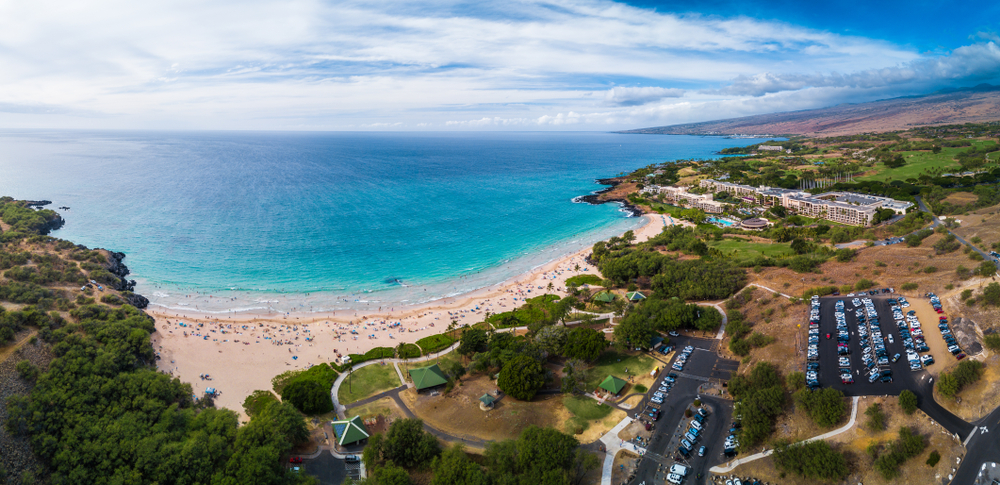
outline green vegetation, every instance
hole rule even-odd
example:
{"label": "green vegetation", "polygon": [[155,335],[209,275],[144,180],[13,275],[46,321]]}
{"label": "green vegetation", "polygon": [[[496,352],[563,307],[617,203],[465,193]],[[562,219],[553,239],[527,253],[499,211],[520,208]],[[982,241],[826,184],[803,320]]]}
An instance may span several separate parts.
{"label": "green vegetation", "polygon": [[936,386],[941,395],[947,397],[953,397],[966,386],[979,380],[982,374],[983,364],[978,361],[967,359],[960,362],[958,366],[951,372],[942,372],[939,377]]}
{"label": "green vegetation", "polygon": [[651,296],[630,311],[614,329],[614,344],[620,348],[649,348],[650,340],[659,331],[667,331],[688,328],[709,331],[716,329],[721,325],[722,315],[712,307],[688,304],[679,299],[672,299],[666,300]]}
{"label": "green vegetation", "polygon": [[264,390],[256,390],[244,400],[243,409],[247,416],[254,416],[261,412],[270,404],[279,402],[278,397],[272,392]]}
{"label": "green vegetation", "polygon": [[420,339],[415,343],[423,350],[424,354],[428,354],[440,351],[448,347],[454,343],[454,339],[445,334],[437,334]]}
{"label": "green vegetation", "polygon": [[919,284],[915,282],[908,282],[901,285],[900,286],[901,290],[905,291],[909,291],[916,290],[919,286]]}
{"label": "green vegetation", "polygon": [[866,427],[873,432],[879,432],[885,429],[886,421],[887,418],[881,407],[880,403],[872,403],[865,412],[867,418]]}
{"label": "green vegetation", "polygon": [[776,468],[807,478],[817,480],[841,480],[847,477],[849,471],[846,460],[843,454],[835,450],[825,441],[820,440],[807,443],[790,445],[786,442],[779,442],[775,447],[773,457]]}
{"label": "green vegetation", "polygon": [[363,452],[363,459],[369,470],[392,464],[398,465],[406,468],[426,468],[432,459],[440,453],[440,445],[434,436],[424,431],[422,419],[401,419],[393,422],[386,433],[377,433],[371,436],[368,443]]}
{"label": "green vegetation", "polygon": [[985,335],[983,340],[986,347],[993,351],[997,351],[1000,350],[1000,334],[993,333]]}
{"label": "green vegetation", "polygon": [[[728,323],[725,330],[726,334],[730,339],[729,344],[729,350],[735,354],[740,356],[744,356],[748,355],[751,349],[764,347],[776,341],[774,337],[765,335],[758,332],[751,333],[752,326],[746,321],[743,313],[737,310],[731,310],[727,312]],[[748,291],[744,289],[744,294]]]}
{"label": "green vegetation", "polygon": [[605,404],[600,404],[593,399],[585,396],[567,396],[563,398],[563,404],[574,416],[587,421],[602,419],[608,416],[613,409]]}
{"label": "green vegetation", "polygon": [[416,358],[421,356],[421,350],[418,346],[414,344],[407,343],[405,344],[401,344],[397,349],[397,356],[402,359],[407,359]]}
{"label": "green vegetation", "polygon": [[566,285],[569,287],[579,287],[584,285],[599,286],[602,281],[599,276],[592,274],[584,274],[570,277],[566,281]]}
{"label": "green vegetation", "polygon": [[600,382],[609,375],[624,378],[628,375],[640,375],[649,373],[659,362],[645,354],[630,355],[623,352],[611,350],[602,354],[591,371],[591,375],[585,386],[589,390],[596,389]]}
{"label": "green vegetation", "polygon": [[538,360],[528,356],[518,356],[506,363],[500,373],[496,385],[507,394],[516,399],[530,401],[539,389],[545,385],[545,372]]}
{"label": "green vegetation", "polygon": [[[387,347],[376,347],[363,354],[349,354],[352,363],[340,366],[338,370],[345,371],[350,367],[357,364],[372,360],[377,360],[387,358],[393,358],[395,355],[395,349]],[[440,336],[430,336],[428,339]],[[446,335],[444,338],[448,338]]]}
{"label": "green vegetation", "polygon": [[900,427],[899,432],[899,439],[883,447],[874,447],[874,467],[884,479],[891,480],[899,476],[899,467],[907,460],[921,453],[926,446],[924,438],[906,427]]}
{"label": "green vegetation", "polygon": [[900,406],[907,415],[912,415],[918,407],[918,398],[911,390],[903,390],[900,394],[898,400]]}
{"label": "green vegetation", "polygon": [[938,451],[935,450],[930,453],[928,458],[925,463],[931,467],[935,467],[938,462],[939,462],[941,457]]}
{"label": "green vegetation", "polygon": [[[348,374],[339,388],[338,397],[339,402],[346,405],[384,391],[400,386],[399,378],[395,371],[394,367],[390,365],[372,364]],[[326,387],[327,401],[329,401],[330,386]]]}
{"label": "green vegetation", "polygon": [[844,416],[846,411],[846,407],[843,399],[844,395],[841,391],[830,388],[825,388],[814,391],[809,389],[801,389],[794,394],[794,398],[797,404],[803,407],[807,412],[812,420],[821,426],[826,427],[831,427],[838,423]]}
{"label": "green vegetation", "polygon": [[737,402],[734,411],[734,416],[741,416],[741,421],[743,425],[740,446],[740,450],[748,450],[763,442],[772,432],[775,421],[782,412],[786,399],[781,377],[774,365],[766,362],[758,362],[749,373],[735,376],[729,381],[729,391]]}
{"label": "green vegetation", "polygon": [[537,328],[541,326],[554,324],[569,314],[573,304],[576,304],[576,300],[571,298],[562,299],[555,295],[547,294],[525,300],[524,305],[514,310],[506,312],[490,315],[486,321],[492,324],[497,328],[505,328],[523,326]]}
{"label": "green vegetation", "polygon": [[27,435],[37,456],[46,463],[51,483],[126,483],[141,477],[141,481],[165,483],[190,482],[229,484],[248,483],[304,483],[308,480],[287,470],[280,459],[295,445],[309,438],[303,416],[289,404],[270,402],[239,429],[235,412],[213,408],[209,397],[195,403],[191,386],[155,370],[153,364],[155,355],[148,338],[153,329],[153,320],[130,305],[115,309],[104,307],[83,307],[72,324],[51,320],[42,339],[53,346],[56,356],[28,396],[12,396],[8,402],[8,430],[15,435]]}
{"label": "green vegetation", "polygon": [[744,260],[751,259],[757,259],[761,256],[775,258],[789,256],[796,254],[790,246],[790,243],[755,243],[733,238],[726,238],[721,241],[712,241],[705,243],[710,247],[719,251],[724,254],[737,257]]}
{"label": "green vegetation", "polygon": [[570,330],[566,336],[566,340],[563,346],[562,355],[568,358],[574,359],[578,359],[589,362],[594,361],[605,351],[608,346],[608,342],[605,337],[604,333],[594,329],[581,327]]}

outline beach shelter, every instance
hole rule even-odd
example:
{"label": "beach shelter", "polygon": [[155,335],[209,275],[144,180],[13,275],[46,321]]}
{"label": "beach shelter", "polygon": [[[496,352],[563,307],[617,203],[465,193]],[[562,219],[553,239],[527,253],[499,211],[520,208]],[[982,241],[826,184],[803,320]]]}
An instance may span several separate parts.
{"label": "beach shelter", "polygon": [[479,400],[481,403],[479,408],[485,411],[492,409],[494,403],[495,403],[496,399],[491,396],[487,393],[480,397]]}
{"label": "beach shelter", "polygon": [[626,298],[630,301],[638,301],[642,300],[646,298],[642,293],[635,291],[637,292],[630,292],[626,294]]}
{"label": "beach shelter", "polygon": [[339,421],[334,421],[332,425],[337,442],[341,446],[349,445],[366,439],[370,436],[362,420],[358,415],[350,419]]}
{"label": "beach shelter", "polygon": [[445,384],[448,380],[437,364],[426,367],[418,368],[409,370],[409,374],[413,382],[415,387],[418,391],[424,389]]}
{"label": "beach shelter", "polygon": [[615,301],[615,295],[608,291],[603,291],[598,293],[594,296],[593,300],[605,303],[609,303]]}
{"label": "beach shelter", "polygon": [[627,383],[623,380],[618,378],[611,375],[608,375],[606,379],[599,385],[599,387],[612,393],[613,394],[617,394],[625,387]]}

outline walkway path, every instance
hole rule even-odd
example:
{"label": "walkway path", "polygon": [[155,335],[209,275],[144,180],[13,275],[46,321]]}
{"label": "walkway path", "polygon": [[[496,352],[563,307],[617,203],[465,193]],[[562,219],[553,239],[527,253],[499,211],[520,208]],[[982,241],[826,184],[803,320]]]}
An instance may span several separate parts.
{"label": "walkway path", "polygon": [[372,360],[353,365],[349,370],[340,373],[333,385],[330,391],[335,410],[340,419],[346,419],[344,412],[348,408],[340,403],[338,397],[340,386],[350,373],[370,365],[386,363],[392,363],[395,367],[401,383],[402,388],[406,388],[406,382],[397,364],[400,362],[423,362],[435,359],[450,352],[458,347],[459,343],[457,342],[450,346],[436,353],[429,354],[418,358],[404,359],[393,358]]}
{"label": "walkway path", "polygon": [[12,355],[18,350],[22,347],[34,336],[38,333],[37,329],[32,329],[26,336],[16,343],[0,351],[0,362],[4,361]]}
{"label": "walkway path", "polygon": [[767,287],[757,283],[749,283],[748,286],[755,286],[762,289],[778,294],[786,298],[790,299],[794,298],[793,297],[787,294],[782,293]]}
{"label": "walkway path", "polygon": [[641,455],[645,454],[646,450],[630,442],[624,442],[618,437],[618,433],[627,426],[632,423],[633,418],[627,417],[601,437],[600,441],[604,444],[606,452],[602,472],[601,485],[611,485],[611,480],[615,457],[620,450],[626,450]]}
{"label": "walkway path", "polygon": [[722,323],[716,336],[715,339],[722,340],[724,336],[726,326],[728,322],[727,314],[725,310],[721,305],[721,303],[698,302],[697,304],[703,306],[710,306],[715,308],[721,313],[722,317]]}
{"label": "walkway path", "polygon": [[[821,435],[801,441],[802,444],[814,441],[827,439],[845,432],[849,430],[855,425],[858,411],[859,396],[855,396],[852,401],[853,407],[851,417],[849,421],[845,426]],[[730,462],[728,466],[717,466],[710,469],[712,473],[720,474],[729,473],[739,465],[747,463],[769,456],[773,453],[772,449],[743,458],[739,458]]]}

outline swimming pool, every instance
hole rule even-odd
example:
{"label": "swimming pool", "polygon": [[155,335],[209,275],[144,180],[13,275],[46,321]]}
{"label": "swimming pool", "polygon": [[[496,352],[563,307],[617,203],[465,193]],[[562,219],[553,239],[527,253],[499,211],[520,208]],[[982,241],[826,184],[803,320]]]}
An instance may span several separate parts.
{"label": "swimming pool", "polygon": [[728,227],[733,225],[733,222],[727,220],[714,217],[709,217],[707,220],[712,223],[723,225]]}

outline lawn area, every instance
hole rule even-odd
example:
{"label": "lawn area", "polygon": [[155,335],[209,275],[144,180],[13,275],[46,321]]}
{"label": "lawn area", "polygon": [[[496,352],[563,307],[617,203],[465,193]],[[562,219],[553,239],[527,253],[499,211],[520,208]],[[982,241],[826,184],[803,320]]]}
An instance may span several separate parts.
{"label": "lawn area", "polygon": [[415,358],[421,356],[421,352],[419,347],[414,344],[407,343],[403,345],[399,352],[398,357],[406,359],[411,358]]}
{"label": "lawn area", "polygon": [[[876,166],[877,170],[875,174],[856,178],[860,180],[876,180],[883,181],[888,177],[894,180],[904,180],[908,178],[916,178],[926,169],[941,167],[945,168],[949,171],[959,171],[959,165],[954,159],[958,153],[971,149],[971,147],[942,148],[941,153],[935,154],[929,151],[921,151],[899,152],[907,162],[905,166],[893,169],[888,169],[881,163]],[[973,140],[973,146],[978,147],[985,144],[996,145],[993,140]],[[990,154],[990,160],[997,160],[996,154]]]}
{"label": "lawn area", "polygon": [[727,238],[721,241],[711,241],[707,242],[707,246],[717,249],[727,255],[734,255],[744,258],[753,258],[759,256],[778,257],[782,256],[795,255],[794,251],[790,247],[790,243],[759,243],[744,241],[736,239]]}
{"label": "lawn area", "polygon": [[595,420],[604,418],[611,412],[612,408],[605,404],[600,404],[594,399],[584,396],[567,396],[563,398],[563,403],[570,412],[575,416],[584,420]]}
{"label": "lawn area", "polygon": [[423,350],[424,354],[428,354],[442,350],[454,343],[454,339],[444,334],[440,334],[422,338],[415,343]]}
{"label": "lawn area", "polygon": [[408,371],[411,369],[425,367],[438,363],[440,367],[444,368],[452,362],[461,362],[462,357],[457,352],[453,351],[430,361],[416,362],[400,362],[399,365],[401,371],[405,379],[409,380],[409,376]]}
{"label": "lawn area", "polygon": [[575,286],[579,287],[585,284],[590,285],[599,285],[602,280],[599,276],[591,274],[585,274],[581,275],[578,275],[571,277],[566,280],[566,286]]}
{"label": "lawn area", "polygon": [[393,366],[389,365],[374,364],[357,370],[343,382],[339,390],[338,399],[341,404],[348,404],[368,397],[375,394],[400,386],[400,382]]}
{"label": "lawn area", "polygon": [[[594,390],[609,374],[625,380],[629,374],[634,376],[649,373],[659,362],[645,354],[630,355],[616,351],[608,351],[601,355],[591,370],[591,374],[587,382],[587,390]],[[628,367],[628,374],[624,371]]]}

